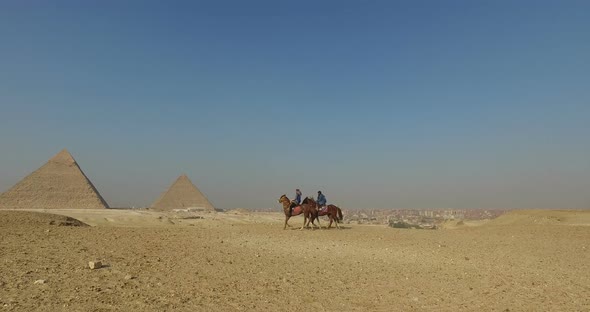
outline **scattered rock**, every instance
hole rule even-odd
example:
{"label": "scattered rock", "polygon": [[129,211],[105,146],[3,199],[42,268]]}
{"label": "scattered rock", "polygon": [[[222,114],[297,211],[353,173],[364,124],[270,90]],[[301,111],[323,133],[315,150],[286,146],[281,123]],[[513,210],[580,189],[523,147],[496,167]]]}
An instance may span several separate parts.
{"label": "scattered rock", "polygon": [[127,280],[135,279],[136,277],[133,276],[128,274],[128,275],[125,276],[124,279]]}
{"label": "scattered rock", "polygon": [[88,265],[89,265],[89,268],[93,270],[96,269],[100,269],[102,267],[102,263],[99,261],[90,261]]}
{"label": "scattered rock", "polygon": [[44,284],[46,283],[46,280],[40,279],[38,281],[37,279],[34,283],[35,285]]}
{"label": "scattered rock", "polygon": [[466,256],[463,258],[466,260],[470,260],[470,258]]}
{"label": "scattered rock", "polygon": [[66,226],[71,226],[80,227],[89,226],[89,225],[76,219],[69,217],[63,217],[59,219],[61,220],[53,220],[49,222],[49,225]]}

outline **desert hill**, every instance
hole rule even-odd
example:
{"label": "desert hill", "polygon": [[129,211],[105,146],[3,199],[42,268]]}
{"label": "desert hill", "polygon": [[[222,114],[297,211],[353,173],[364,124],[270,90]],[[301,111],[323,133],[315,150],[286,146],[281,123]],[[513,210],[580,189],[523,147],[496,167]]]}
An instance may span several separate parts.
{"label": "desert hill", "polygon": [[514,210],[500,216],[497,218],[487,223],[487,225],[512,225],[516,226],[533,225],[569,225],[590,226],[590,210]]}

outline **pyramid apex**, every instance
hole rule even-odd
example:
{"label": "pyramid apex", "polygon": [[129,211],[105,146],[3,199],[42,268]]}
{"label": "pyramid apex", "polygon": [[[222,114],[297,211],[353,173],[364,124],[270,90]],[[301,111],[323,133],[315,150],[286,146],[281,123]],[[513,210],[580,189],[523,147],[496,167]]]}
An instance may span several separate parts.
{"label": "pyramid apex", "polygon": [[190,181],[189,177],[185,174],[183,174],[179,176],[178,179],[179,180],[188,180]]}
{"label": "pyramid apex", "polygon": [[71,154],[65,148],[62,150],[52,158],[48,161],[54,162],[63,163],[69,164],[76,163],[76,162]]}

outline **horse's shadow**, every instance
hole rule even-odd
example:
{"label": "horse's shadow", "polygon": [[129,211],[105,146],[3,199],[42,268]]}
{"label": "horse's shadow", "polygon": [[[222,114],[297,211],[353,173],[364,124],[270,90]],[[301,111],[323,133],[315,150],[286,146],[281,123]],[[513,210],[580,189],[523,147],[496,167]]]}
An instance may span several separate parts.
{"label": "horse's shadow", "polygon": [[351,230],[352,228],[353,227],[349,227],[340,225],[340,229],[343,230]]}
{"label": "horse's shadow", "polygon": [[[323,230],[350,230],[353,228],[349,226],[348,227],[340,225],[340,229],[337,228],[333,226],[332,227],[328,229],[326,226],[322,226],[322,229],[309,227],[308,228],[304,228],[304,230],[312,230],[316,231]],[[293,227],[289,229],[292,230],[300,230],[300,228],[298,227]]]}

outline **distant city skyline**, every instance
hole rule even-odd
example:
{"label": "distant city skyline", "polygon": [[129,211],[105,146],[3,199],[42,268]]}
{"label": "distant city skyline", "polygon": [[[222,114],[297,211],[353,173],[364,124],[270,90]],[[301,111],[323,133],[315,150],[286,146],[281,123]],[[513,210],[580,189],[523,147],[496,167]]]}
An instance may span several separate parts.
{"label": "distant city skyline", "polygon": [[350,209],[451,209],[590,208],[590,72],[588,31],[590,27],[590,1],[510,1],[483,2],[463,1],[375,2],[345,1],[248,1],[196,2],[104,1],[99,3],[68,1],[34,3],[11,0],[0,2],[0,192],[4,192],[66,147],[111,207],[149,206],[179,175],[186,174],[217,208],[280,208],[277,199],[282,194],[293,196],[296,188],[301,188],[304,196],[316,196],[321,189],[331,203]]}

